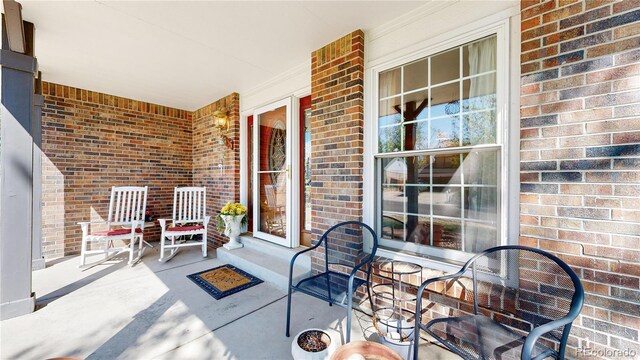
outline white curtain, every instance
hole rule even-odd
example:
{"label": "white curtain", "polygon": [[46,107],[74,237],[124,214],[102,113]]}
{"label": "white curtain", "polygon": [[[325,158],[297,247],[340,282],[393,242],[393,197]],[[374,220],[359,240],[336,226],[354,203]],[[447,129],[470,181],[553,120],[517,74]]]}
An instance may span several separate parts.
{"label": "white curtain", "polygon": [[[468,45],[468,52],[469,70],[470,76],[472,76],[496,69],[496,37],[493,36]],[[470,86],[469,99],[478,99],[487,95],[494,94],[496,87],[495,76],[471,77]]]}
{"label": "white curtain", "polygon": [[[469,252],[479,252],[496,245],[497,203],[497,189],[493,187],[470,187],[468,197],[468,218],[482,220],[492,223],[494,225],[467,222],[465,234],[465,250]],[[472,152],[466,157],[464,166],[469,168],[473,184],[468,185],[495,185],[497,181],[497,156],[495,152]],[[472,76],[496,69],[496,37],[493,36],[468,45],[469,74]],[[495,109],[496,77],[492,76],[471,77],[469,94],[470,110],[479,109]],[[495,134],[495,111],[478,113],[477,121],[470,122],[470,126],[483,127],[478,129],[469,129],[469,134],[476,139],[471,139],[473,144],[495,142],[495,137],[486,134]]]}
{"label": "white curtain", "polygon": [[382,98],[400,93],[400,86],[401,82],[400,77],[401,73],[400,68],[397,68],[392,70],[381,73],[379,77],[379,98]]}

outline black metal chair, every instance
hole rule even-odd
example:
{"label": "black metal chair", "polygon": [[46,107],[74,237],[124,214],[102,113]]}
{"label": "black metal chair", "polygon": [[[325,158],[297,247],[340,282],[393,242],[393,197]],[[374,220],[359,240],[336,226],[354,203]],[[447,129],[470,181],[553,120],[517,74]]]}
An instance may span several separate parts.
{"label": "black metal chair", "polygon": [[[326,231],[315,245],[295,254],[291,260],[290,265],[287,309],[286,336],[290,337],[291,301],[293,291],[297,291],[328,302],[330,306],[334,304],[347,308],[347,322],[346,343],[350,342],[351,328],[351,312],[354,292],[362,285],[366,284],[370,303],[373,310],[369,284],[371,273],[371,263],[375,256],[378,245],[378,239],[374,230],[366,224],[355,221],[347,221],[335,225]],[[363,236],[365,229],[370,233],[373,241],[372,253],[368,254],[347,274],[330,270],[330,265],[346,265],[339,261],[344,259],[344,255],[336,249],[331,248],[333,240],[344,240],[354,236]],[[294,264],[298,256],[324,245],[325,258],[325,271],[304,279],[293,285],[293,272]],[[367,264],[366,279],[356,277],[356,273]],[[329,262],[331,256],[337,262]]]}
{"label": "black metal chair", "polygon": [[[457,273],[426,280],[418,289],[416,308],[422,309],[422,296],[428,285],[441,281],[447,281],[449,286],[451,281],[466,282],[466,286],[473,288],[463,290],[464,300],[473,301],[474,314],[432,319],[424,326],[421,322],[421,311],[416,311],[415,334],[419,334],[421,328],[453,352],[465,359],[543,359],[549,357],[564,359],[566,345],[572,323],[580,313],[584,300],[584,290],[578,277],[570,267],[557,257],[542,250],[521,246],[499,246],[487,250],[471,258]],[[418,359],[419,335],[414,350],[414,359]],[[471,277],[460,280],[467,271],[471,271]],[[490,318],[480,313],[481,307],[485,314],[493,314]]]}

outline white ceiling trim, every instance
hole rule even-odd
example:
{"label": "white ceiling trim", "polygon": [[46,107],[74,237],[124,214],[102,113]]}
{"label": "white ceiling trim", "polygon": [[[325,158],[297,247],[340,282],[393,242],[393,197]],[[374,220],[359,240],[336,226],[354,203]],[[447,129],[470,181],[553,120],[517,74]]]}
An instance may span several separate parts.
{"label": "white ceiling trim", "polygon": [[[243,95],[247,96],[251,96],[257,93],[265,90],[284,81],[302,74],[309,71],[311,65],[310,61],[311,55],[310,53],[309,60],[286,71],[277,75],[270,79],[262,83],[243,92]],[[309,78],[309,83],[311,80]]]}
{"label": "white ceiling trim", "polygon": [[436,12],[440,11],[445,8],[451,6],[460,1],[461,0],[449,0],[447,1],[432,1],[394,19],[388,22],[374,28],[367,32],[365,39],[367,41],[372,41],[378,38],[386,35],[396,30],[404,27],[419,20],[429,16]]}

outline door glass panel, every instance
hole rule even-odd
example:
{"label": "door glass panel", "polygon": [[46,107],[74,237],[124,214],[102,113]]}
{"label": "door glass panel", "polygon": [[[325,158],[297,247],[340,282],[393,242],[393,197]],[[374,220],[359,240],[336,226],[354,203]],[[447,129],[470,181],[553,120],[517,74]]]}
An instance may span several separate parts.
{"label": "door glass panel", "polygon": [[307,109],[304,113],[304,166],[303,171],[304,175],[303,179],[304,195],[304,220],[303,229],[307,231],[311,231],[311,109]]}
{"label": "door glass panel", "polygon": [[248,173],[248,193],[250,194],[248,197],[247,215],[248,221],[248,230],[253,231],[253,172],[253,152],[254,148],[253,129],[253,116],[248,116],[248,142],[249,146],[248,159],[249,166]]}
{"label": "door glass panel", "polygon": [[286,140],[287,136],[286,121],[286,105],[274,110],[260,114],[257,120],[259,142],[258,157],[258,174],[257,185],[259,192],[260,207],[259,218],[259,231],[284,238],[286,234],[286,212],[287,170],[287,157]]}

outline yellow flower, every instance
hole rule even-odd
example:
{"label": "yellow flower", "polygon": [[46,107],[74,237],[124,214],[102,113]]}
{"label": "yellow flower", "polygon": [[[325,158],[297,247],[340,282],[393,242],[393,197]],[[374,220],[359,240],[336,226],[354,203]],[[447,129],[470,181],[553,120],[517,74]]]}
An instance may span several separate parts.
{"label": "yellow flower", "polygon": [[228,201],[226,204],[221,210],[221,214],[226,215],[243,215],[247,213],[247,209],[246,206],[242,205],[241,203]]}

